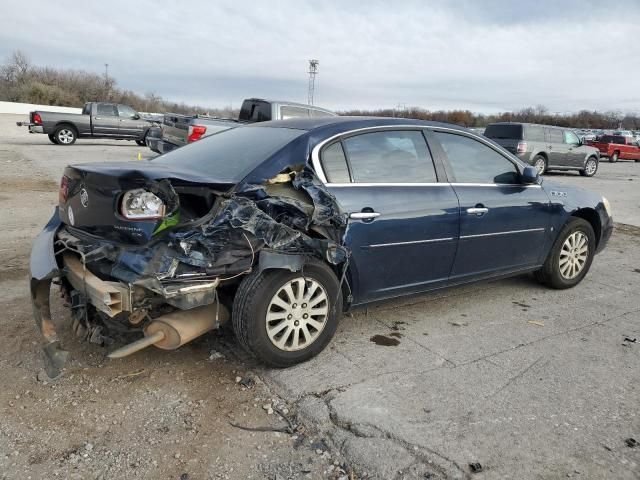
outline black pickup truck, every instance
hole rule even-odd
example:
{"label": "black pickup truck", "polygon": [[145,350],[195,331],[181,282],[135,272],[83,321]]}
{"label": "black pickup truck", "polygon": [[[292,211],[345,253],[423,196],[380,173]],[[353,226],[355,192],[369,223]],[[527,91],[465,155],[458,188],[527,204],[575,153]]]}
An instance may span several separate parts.
{"label": "black pickup truck", "polygon": [[145,145],[145,139],[153,122],[145,119],[131,107],[126,105],[102,102],[88,102],[84,106],[81,114],[74,114],[57,112],[31,111],[29,122],[17,122],[17,126],[27,126],[30,133],[42,133],[47,134],[51,142],[60,145],[71,145],[79,138],[106,138],[122,140],[133,140],[141,146]]}
{"label": "black pickup truck", "polygon": [[318,117],[337,116],[334,112],[315,106],[279,100],[267,100],[259,98],[248,98],[243,101],[238,119],[220,118],[203,115],[183,115],[172,113],[165,113],[162,125],[153,127],[146,138],[147,146],[155,152],[161,154],[216,133],[241,126],[245,124],[273,120],[279,120],[297,117]]}

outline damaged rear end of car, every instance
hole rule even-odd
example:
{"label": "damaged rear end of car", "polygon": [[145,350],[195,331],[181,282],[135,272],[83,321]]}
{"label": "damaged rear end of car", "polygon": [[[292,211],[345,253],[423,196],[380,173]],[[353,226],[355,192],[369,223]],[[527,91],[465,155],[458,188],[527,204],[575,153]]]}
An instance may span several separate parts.
{"label": "damaged rear end of car", "polygon": [[247,127],[216,135],[143,164],[135,162],[67,166],[61,181],[58,208],[34,243],[31,258],[31,291],[36,323],[42,334],[45,369],[50,377],[59,376],[69,354],[63,349],[51,318],[50,287],[55,281],[68,308],[73,331],[85,340],[107,347],[112,358],[120,358],[152,345],[164,349],[175,349],[227,322],[239,284],[252,272],[274,269],[302,272],[309,261],[324,262],[343,281],[350,254],[343,243],[347,217],[304,160],[309,149],[306,131],[282,128]]}

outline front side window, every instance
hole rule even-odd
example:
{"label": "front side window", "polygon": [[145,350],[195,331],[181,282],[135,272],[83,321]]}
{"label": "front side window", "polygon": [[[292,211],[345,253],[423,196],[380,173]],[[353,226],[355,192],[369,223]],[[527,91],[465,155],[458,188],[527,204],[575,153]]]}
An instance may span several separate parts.
{"label": "front side window", "polygon": [[577,145],[580,143],[578,137],[571,131],[565,130],[564,133],[564,140],[566,144],[573,145]]}
{"label": "front side window", "polygon": [[118,114],[115,105],[111,104],[101,103],[97,105],[97,115],[102,116],[117,116]]}
{"label": "front side window", "polygon": [[343,140],[344,149],[350,166],[354,182],[359,183],[431,183],[437,181],[433,162],[425,140],[421,131],[410,131],[393,130],[381,132],[367,133],[347,138]]}
{"label": "front side window", "polygon": [[448,159],[456,182],[462,183],[507,184],[519,183],[519,174],[515,165],[502,155],[488,146],[476,140],[460,135],[441,132],[434,132]]}
{"label": "front side window", "polygon": [[134,111],[131,107],[124,105],[118,105],[118,112],[120,117],[127,118],[133,118],[136,114],[135,109]]}

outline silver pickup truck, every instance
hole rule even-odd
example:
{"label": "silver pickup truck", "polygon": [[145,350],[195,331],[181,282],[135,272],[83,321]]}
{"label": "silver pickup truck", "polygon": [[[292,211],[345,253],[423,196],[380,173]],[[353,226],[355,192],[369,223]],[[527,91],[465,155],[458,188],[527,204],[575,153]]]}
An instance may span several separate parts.
{"label": "silver pickup truck", "polygon": [[154,152],[162,154],[215,133],[234,128],[250,123],[299,117],[319,117],[336,116],[337,114],[325,109],[309,105],[285,101],[269,100],[254,98],[250,98],[243,101],[238,119],[220,118],[203,115],[183,115],[171,113],[165,113],[161,127],[152,127],[146,139],[146,143]]}
{"label": "silver pickup truck", "polygon": [[17,126],[27,126],[30,133],[46,133],[52,143],[62,145],[72,145],[79,138],[106,138],[122,140],[133,140],[141,146],[145,145],[145,139],[152,124],[149,120],[143,119],[141,115],[132,108],[126,105],[102,102],[89,102],[84,105],[82,113],[78,114],[56,112],[32,111],[28,122],[17,122]]}

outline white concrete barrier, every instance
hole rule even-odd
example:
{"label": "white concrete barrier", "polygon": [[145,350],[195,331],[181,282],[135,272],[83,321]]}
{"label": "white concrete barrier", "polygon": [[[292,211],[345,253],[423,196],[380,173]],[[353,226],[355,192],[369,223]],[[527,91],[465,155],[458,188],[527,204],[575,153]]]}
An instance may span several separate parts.
{"label": "white concrete barrier", "polygon": [[0,114],[30,114],[28,113],[35,110],[48,111],[53,111],[67,113],[82,113],[82,108],[42,105],[11,102],[0,101]]}

